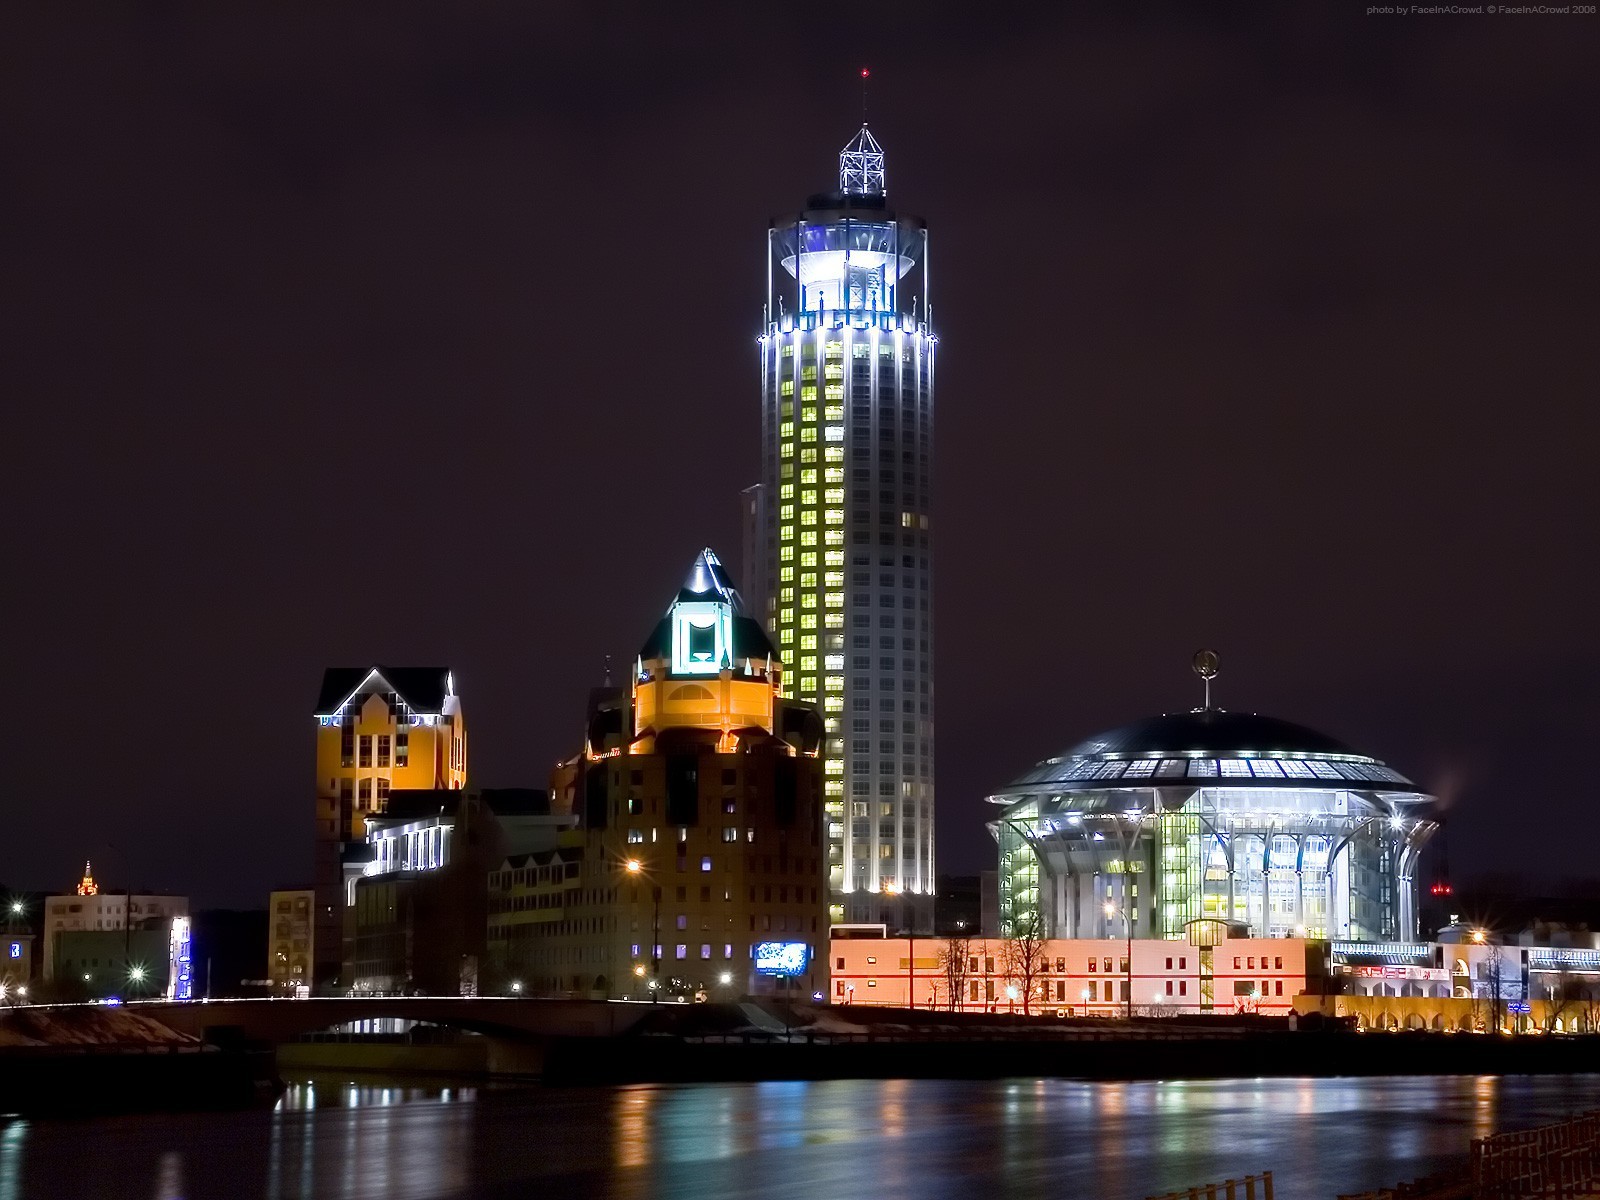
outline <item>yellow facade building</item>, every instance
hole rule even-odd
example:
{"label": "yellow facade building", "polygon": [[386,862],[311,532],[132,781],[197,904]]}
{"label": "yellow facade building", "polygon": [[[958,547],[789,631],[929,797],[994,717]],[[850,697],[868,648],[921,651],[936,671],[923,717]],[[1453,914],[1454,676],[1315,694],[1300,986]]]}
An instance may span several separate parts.
{"label": "yellow facade building", "polygon": [[385,811],[391,790],[460,789],[467,784],[467,732],[453,673],[444,667],[376,667],[332,668],[325,671],[315,713],[317,724],[316,779],[314,987],[325,988],[347,976],[353,932],[344,927],[349,898],[344,895],[341,862],[346,846],[365,844],[367,817]]}
{"label": "yellow facade building", "polygon": [[825,989],[828,919],[821,716],[811,704],[783,699],[783,669],[760,623],[748,615],[715,555],[706,549],[639,655],[631,687],[591,697],[585,746],[575,760],[558,766],[551,795],[569,794],[579,825],[547,853],[509,858],[490,876],[489,949],[494,991],[621,998],[724,996],[784,990],[808,994]]}
{"label": "yellow facade building", "polygon": [[315,894],[312,889],[272,891],[269,897],[268,977],[273,995],[294,997],[309,994],[315,957],[314,932]]}

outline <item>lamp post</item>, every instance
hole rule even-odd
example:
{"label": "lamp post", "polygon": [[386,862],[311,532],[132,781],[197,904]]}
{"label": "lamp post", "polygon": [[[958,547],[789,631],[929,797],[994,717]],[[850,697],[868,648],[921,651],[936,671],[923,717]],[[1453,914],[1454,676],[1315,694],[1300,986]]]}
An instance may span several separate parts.
{"label": "lamp post", "polygon": [[1132,988],[1131,921],[1127,906],[1127,898],[1125,895],[1123,907],[1119,908],[1115,905],[1108,902],[1105,906],[1105,913],[1108,918],[1120,912],[1124,920],[1126,937],[1126,955],[1124,962],[1126,976],[1124,997],[1125,1003],[1125,1018],[1131,1022],[1132,1008]]}
{"label": "lamp post", "polygon": [[[661,895],[660,886],[652,882],[652,911],[651,934],[650,975],[649,987],[651,1004],[658,1003],[660,962],[659,923],[659,911]],[[624,865],[627,873],[636,877],[644,873],[643,863],[638,858],[629,858]]]}

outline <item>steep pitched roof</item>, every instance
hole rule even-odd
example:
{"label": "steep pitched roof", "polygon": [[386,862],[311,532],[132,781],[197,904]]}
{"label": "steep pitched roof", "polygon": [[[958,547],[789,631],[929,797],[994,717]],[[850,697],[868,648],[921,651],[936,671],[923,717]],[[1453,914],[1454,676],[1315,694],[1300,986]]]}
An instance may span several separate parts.
{"label": "steep pitched roof", "polygon": [[331,714],[354,693],[363,686],[374,672],[389,684],[388,688],[369,689],[379,691],[393,690],[415,711],[429,713],[442,712],[446,697],[452,694],[452,672],[447,667],[393,667],[373,665],[366,667],[349,667],[329,668],[325,670],[315,711],[316,715]]}
{"label": "steep pitched roof", "polygon": [[674,605],[685,602],[711,601],[729,604],[733,611],[733,649],[735,658],[761,659],[778,655],[759,620],[745,612],[742,598],[725,567],[711,548],[705,548],[695,558],[684,582],[640,651],[640,658],[647,659],[668,657],[671,652],[671,616]]}

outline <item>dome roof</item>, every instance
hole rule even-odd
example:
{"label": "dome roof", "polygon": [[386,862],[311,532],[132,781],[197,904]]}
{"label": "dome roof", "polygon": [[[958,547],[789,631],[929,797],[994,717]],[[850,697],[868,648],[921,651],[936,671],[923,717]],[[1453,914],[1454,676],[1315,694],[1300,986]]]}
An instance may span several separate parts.
{"label": "dome roof", "polygon": [[1204,785],[1225,787],[1256,786],[1320,787],[1354,784],[1362,790],[1412,791],[1416,785],[1376,758],[1358,753],[1342,742],[1305,726],[1267,716],[1207,708],[1145,719],[1098,734],[1037,765],[990,799],[1004,803],[1016,792],[1041,787],[1064,791]]}
{"label": "dome roof", "polygon": [[1310,728],[1272,717],[1210,708],[1144,719],[1097,735],[1072,746],[1062,757],[1115,756],[1136,756],[1154,754],[1269,755],[1315,755],[1358,756],[1349,746]]}

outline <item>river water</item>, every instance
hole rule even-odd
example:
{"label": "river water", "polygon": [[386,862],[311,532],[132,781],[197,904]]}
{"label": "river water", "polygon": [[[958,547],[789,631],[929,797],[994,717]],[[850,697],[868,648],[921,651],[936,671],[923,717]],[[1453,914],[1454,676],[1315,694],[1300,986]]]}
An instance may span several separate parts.
{"label": "river water", "polygon": [[696,1198],[770,1197],[803,1200],[994,1200],[1014,1196],[1141,1200],[1152,1193],[1271,1169],[1280,1200],[1324,1200],[1426,1174],[1465,1153],[1471,1137],[1553,1121],[1600,1104],[1600,1077],[1444,1077],[1115,1083],[1041,1079],[991,1081],[854,1081],[501,1090],[398,1086],[334,1079],[295,1082],[273,1110],[0,1123],[0,1200],[254,1197],[365,1197]]}

